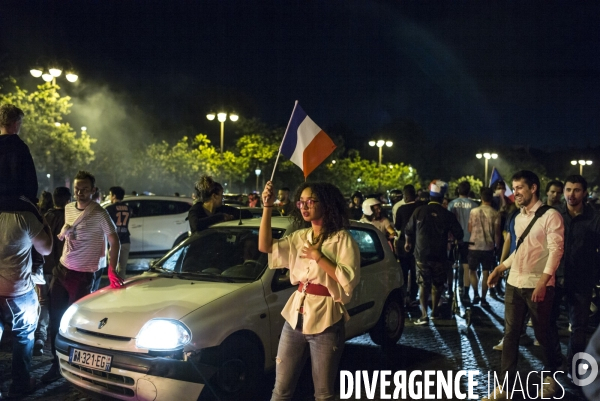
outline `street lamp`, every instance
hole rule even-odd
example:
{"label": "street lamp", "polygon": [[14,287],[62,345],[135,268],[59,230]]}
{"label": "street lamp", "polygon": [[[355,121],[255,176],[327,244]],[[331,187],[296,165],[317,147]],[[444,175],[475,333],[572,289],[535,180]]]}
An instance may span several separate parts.
{"label": "street lamp", "polygon": [[594,163],[590,160],[572,160],[570,164],[575,165],[579,164],[580,168],[580,174],[582,177],[583,166],[586,165],[591,165]]}
{"label": "street lamp", "polygon": [[[227,118],[228,113],[224,112],[220,112],[216,114],[213,112],[209,112],[206,116],[209,121],[213,121],[216,116],[220,124],[220,148],[221,156],[223,155],[224,143],[224,124]],[[238,121],[239,117],[236,113],[229,113],[229,119],[233,122]]]}
{"label": "street lamp", "polygon": [[256,170],[255,168],[256,180],[256,189],[258,193],[259,191],[259,177],[261,173],[261,169],[257,168]]}
{"label": "street lamp", "polygon": [[479,159],[484,158],[485,160],[485,166],[484,181],[484,185],[487,186],[491,183],[488,182],[488,163],[489,159],[497,159],[499,154],[486,152],[484,153],[477,153],[476,156]]}
{"label": "street lamp", "polygon": [[379,175],[379,182],[378,184],[380,190],[381,188],[381,177],[382,155],[382,149],[385,144],[387,147],[391,147],[394,143],[391,141],[386,141],[381,139],[376,141],[374,140],[369,141],[369,145],[373,147],[373,146],[377,146],[379,149],[379,159],[378,163]]}
{"label": "street lamp", "polygon": [[[46,82],[51,82],[54,87],[56,84],[56,78],[60,76],[63,71],[55,66],[54,66],[46,70],[40,67],[35,67],[30,70],[31,75],[36,78],[42,78]],[[67,71],[65,74],[65,78],[70,82],[76,82],[79,76],[72,71]]]}

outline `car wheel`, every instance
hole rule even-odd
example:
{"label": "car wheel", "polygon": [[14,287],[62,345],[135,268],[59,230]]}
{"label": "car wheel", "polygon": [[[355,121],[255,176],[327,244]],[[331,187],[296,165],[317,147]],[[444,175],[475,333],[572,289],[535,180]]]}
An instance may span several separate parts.
{"label": "car wheel", "polygon": [[397,293],[392,293],[388,298],[383,308],[380,318],[374,327],[370,330],[369,334],[373,342],[382,346],[388,346],[396,344],[403,333],[405,321],[404,307],[402,301],[402,297]]}
{"label": "car wheel", "polygon": [[259,381],[263,368],[261,354],[257,346],[252,342],[246,338],[241,336],[233,336],[222,345],[215,384],[225,398],[229,398],[241,395],[247,396],[255,391],[255,386]]}

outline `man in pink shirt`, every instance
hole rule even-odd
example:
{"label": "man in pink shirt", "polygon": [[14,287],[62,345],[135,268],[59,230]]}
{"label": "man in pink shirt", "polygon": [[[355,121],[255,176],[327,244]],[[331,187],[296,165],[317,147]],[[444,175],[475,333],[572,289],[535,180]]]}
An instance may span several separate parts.
{"label": "man in pink shirt", "polygon": [[561,367],[563,359],[556,326],[550,319],[554,295],[555,275],[563,253],[564,239],[564,227],[562,215],[554,208],[548,208],[535,222],[526,236],[522,235],[536,215],[536,211],[544,204],[539,200],[540,186],[539,178],[533,172],[524,170],[516,173],[512,178],[515,197],[522,209],[515,219],[515,232],[517,239],[517,249],[489,275],[488,286],[495,286],[502,272],[511,268],[507,281],[505,299],[505,333],[502,354],[500,384],[508,376],[507,385],[497,387],[485,400],[503,400],[510,399],[514,388],[519,388],[519,384],[514,382],[518,380],[517,363],[519,351],[519,339],[524,321],[525,312],[529,311],[532,319],[535,335],[544,351],[545,362],[543,383],[540,387],[540,398],[551,398],[559,387],[553,375]]}

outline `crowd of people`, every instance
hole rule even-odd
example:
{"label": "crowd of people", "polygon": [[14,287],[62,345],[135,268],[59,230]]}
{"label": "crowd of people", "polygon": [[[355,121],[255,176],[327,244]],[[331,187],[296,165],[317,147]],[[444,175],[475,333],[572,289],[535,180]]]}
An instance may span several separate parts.
{"label": "crowd of people", "polygon": [[[272,255],[270,268],[290,268],[291,284],[299,285],[282,312],[286,322],[281,335],[273,399],[287,399],[293,394],[298,375],[310,351],[317,399],[328,399],[334,396],[334,381],[343,348],[344,321],[349,318],[345,306],[361,277],[358,247],[347,230],[352,219],[371,224],[383,233],[394,250],[407,285],[405,303],[410,306],[420,305],[421,315],[413,324],[423,326],[445,316],[440,306],[443,293],[460,299],[463,305],[489,308],[488,296],[504,297],[505,333],[496,349],[502,351],[501,375],[511,381],[516,377],[520,338],[529,320],[544,355],[545,370],[554,373],[566,364],[569,377],[573,378],[578,366],[574,356],[586,349],[591,300],[599,277],[600,215],[588,198],[588,184],[581,175],[571,175],[563,181],[551,181],[546,188],[546,201],[542,201],[540,179],[531,171],[516,172],[509,183],[514,190],[514,199],[506,196],[506,182],[498,181],[474,195],[468,181],[459,183],[455,199],[448,198],[448,183],[438,179],[432,181],[426,190],[417,191],[411,184],[390,192],[391,210],[383,208],[388,201],[379,194],[365,196],[356,190],[347,201],[336,186],[325,183],[303,183],[293,196],[288,186],[276,190],[270,180],[261,195],[249,194],[248,206],[263,208],[258,249]],[[30,376],[31,358],[44,352],[45,342],[50,341],[54,358],[50,369],[40,380],[48,383],[61,377],[54,344],[62,315],[70,305],[98,288],[103,267],[107,265],[110,286],[117,289],[123,285],[129,250],[128,222],[133,210],[123,202],[125,190],[116,186],[109,189],[110,206],[101,208],[94,175],[84,170],[74,175],[73,195],[67,186],[41,192],[40,200],[34,163],[27,145],[18,136],[25,113],[12,104],[0,106],[0,331],[9,323],[12,337],[12,381],[8,397],[20,397],[34,390],[36,381]],[[223,203],[223,185],[203,175],[194,187],[194,203],[188,215],[191,232],[202,231],[214,223],[231,220],[242,212]],[[271,236],[270,217],[275,213],[293,219],[302,229],[278,241]],[[556,320],[564,307],[571,329],[566,358],[561,353]],[[547,375],[539,395],[550,398],[558,387],[553,375]],[[586,351],[600,361],[600,334],[595,334],[599,341],[590,343]],[[495,388],[487,399],[510,399],[505,388]],[[585,387],[596,399],[600,396],[598,383]],[[453,290],[453,263],[457,266],[458,294]]]}

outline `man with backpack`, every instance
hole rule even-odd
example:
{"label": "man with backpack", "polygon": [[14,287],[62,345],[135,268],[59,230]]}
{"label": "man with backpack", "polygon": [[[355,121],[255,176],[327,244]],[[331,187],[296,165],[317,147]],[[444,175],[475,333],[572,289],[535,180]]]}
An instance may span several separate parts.
{"label": "man with backpack", "polygon": [[431,319],[439,318],[438,306],[444,285],[447,281],[450,265],[447,254],[449,233],[452,233],[455,240],[461,241],[463,237],[463,230],[455,215],[444,208],[441,203],[448,187],[447,183],[440,180],[435,180],[430,185],[430,202],[426,205],[421,206],[416,209],[409,220],[405,230],[406,242],[404,251],[409,252],[414,245],[414,255],[417,267],[417,281],[420,291],[420,303],[422,315],[415,323],[415,325],[423,325],[428,323],[429,319],[427,312],[427,303],[430,293],[432,302]]}
{"label": "man with backpack", "polygon": [[532,171],[523,170],[516,173],[512,178],[515,197],[522,209],[515,219],[516,250],[489,275],[488,284],[491,288],[496,285],[501,273],[510,268],[511,270],[507,280],[505,299],[505,333],[502,354],[500,383],[507,383],[496,388],[485,400],[505,400],[511,398],[510,390],[518,378],[517,365],[519,350],[519,340],[523,326],[525,314],[528,310],[531,316],[535,335],[544,351],[544,381],[540,388],[540,398],[551,398],[559,386],[552,376],[561,366],[563,360],[556,326],[550,319],[554,295],[555,273],[563,254],[564,234],[563,218],[558,211],[542,204],[540,200],[540,180]]}

